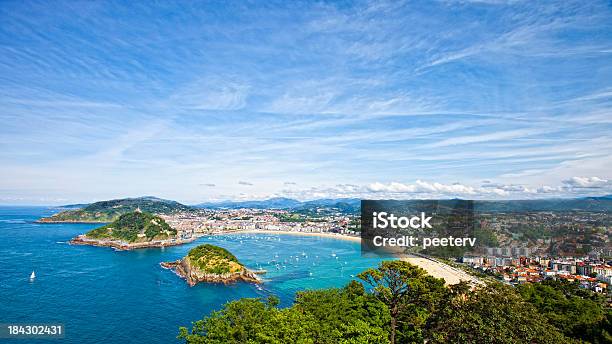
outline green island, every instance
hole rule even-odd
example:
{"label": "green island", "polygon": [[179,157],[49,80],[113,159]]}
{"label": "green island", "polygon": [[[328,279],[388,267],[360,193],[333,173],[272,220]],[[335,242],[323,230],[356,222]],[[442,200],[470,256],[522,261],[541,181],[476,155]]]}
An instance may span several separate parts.
{"label": "green island", "polygon": [[107,225],[97,228],[86,233],[85,236],[89,238],[100,239],[116,239],[131,243],[165,239],[169,238],[176,235],[177,231],[169,226],[164,220],[157,216],[143,212],[133,212],[121,215],[118,219]]}
{"label": "green island", "polygon": [[194,285],[201,282],[224,283],[231,283],[241,281],[257,283],[261,282],[256,273],[247,269],[234,255],[225,249],[220,247],[208,244],[204,244],[191,249],[185,258],[172,262],[163,262],[159,264],[165,268],[174,270],[178,275],[184,278],[190,286]]}
{"label": "green island", "polygon": [[187,206],[175,201],[161,199],[155,197],[145,196],[147,197],[130,198],[110,200],[97,202],[87,205],[82,208],[62,211],[49,217],[45,217],[38,220],[39,223],[61,223],[65,222],[84,223],[107,223],[117,220],[121,215],[139,210],[150,213],[157,214],[169,214],[193,211],[191,207]]}
{"label": "green island", "polygon": [[177,235],[177,231],[171,227],[160,217],[149,213],[138,211],[121,215],[114,221],[109,224],[103,226],[92,230],[71,240],[71,244],[75,244],[99,246],[108,246],[120,249],[129,249],[151,247],[157,247],[182,244],[186,241],[180,241]]}
{"label": "green island", "polygon": [[231,273],[236,272],[244,268],[233,254],[223,248],[208,244],[201,245],[189,251],[188,256],[192,263],[204,272],[220,274],[225,273]]}
{"label": "green island", "polygon": [[604,295],[580,288],[578,283],[549,280],[533,285],[529,284],[516,287],[495,283],[473,287],[464,282],[446,287],[444,281],[430,276],[422,269],[406,261],[383,261],[377,268],[369,269],[361,273],[345,287],[298,292],[291,307],[279,308],[279,299],[274,296],[266,298],[245,298],[227,303],[223,308],[192,324],[192,328],[180,327],[178,338],[188,343],[323,343],[327,344],[372,343],[382,344],[411,343],[467,343],[506,344],[611,343],[612,312]]}

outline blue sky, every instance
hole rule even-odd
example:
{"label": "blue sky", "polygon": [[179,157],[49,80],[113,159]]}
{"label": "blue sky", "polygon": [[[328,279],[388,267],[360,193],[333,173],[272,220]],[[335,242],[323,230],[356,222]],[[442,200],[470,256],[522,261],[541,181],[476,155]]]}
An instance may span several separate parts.
{"label": "blue sky", "polygon": [[87,201],[130,196],[154,195],[190,203],[223,199],[248,199],[283,196],[305,199],[328,197],[413,198],[418,197],[529,198],[612,193],[612,8],[609,1],[489,1],[255,2],[94,2],[2,1],[0,9],[0,204],[50,204]]}

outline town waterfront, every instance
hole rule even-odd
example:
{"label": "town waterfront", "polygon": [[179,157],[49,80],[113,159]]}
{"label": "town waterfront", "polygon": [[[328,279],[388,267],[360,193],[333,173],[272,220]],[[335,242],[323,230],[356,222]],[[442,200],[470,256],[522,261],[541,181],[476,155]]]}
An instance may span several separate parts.
{"label": "town waterfront", "polygon": [[[39,218],[54,213],[57,209],[42,207],[0,207],[0,311],[2,323],[64,323],[66,336],[62,343],[119,343],[145,340],[150,343],[175,343],[179,326],[185,326],[220,308],[226,302],[244,297],[265,297],[276,294],[284,307],[290,305],[296,292],[305,289],[343,286],[358,273],[377,264],[379,259],[361,257],[359,242],[322,237],[264,234],[259,233],[206,236],[186,245],[128,251],[115,251],[107,247],[73,246],[66,244],[71,238],[98,226],[94,224],[38,224],[33,222]],[[244,283],[228,285],[204,284],[190,287],[174,273],[159,266],[159,262],[179,259],[192,248],[203,243],[210,243],[228,249],[250,269],[267,269],[266,282],[260,286]],[[32,271],[36,271],[36,278],[30,282],[29,277]]]}

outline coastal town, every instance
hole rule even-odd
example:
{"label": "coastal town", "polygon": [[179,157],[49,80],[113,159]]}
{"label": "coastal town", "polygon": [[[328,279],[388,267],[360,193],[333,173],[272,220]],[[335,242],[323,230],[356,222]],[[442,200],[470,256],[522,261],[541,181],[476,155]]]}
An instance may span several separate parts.
{"label": "coastal town", "polygon": [[476,254],[467,254],[456,260],[474,271],[494,277],[509,284],[537,283],[547,279],[576,281],[584,288],[599,292],[608,292],[612,279],[612,269],[609,259],[612,255],[612,247],[610,243],[610,225],[612,221],[611,214],[604,212],[572,211],[560,211],[556,212],[528,212],[519,214],[511,213],[479,214],[477,226],[495,235],[495,240],[491,240],[489,247],[484,247]]}
{"label": "coastal town", "polygon": [[484,212],[476,214],[476,227],[487,233],[494,233],[494,237],[486,243],[491,246],[487,251],[487,255],[504,256],[588,256],[592,258],[612,257],[612,246],[610,242],[610,230],[612,223],[612,215],[607,212],[581,211],[529,211],[527,212]]}
{"label": "coastal town", "polygon": [[601,260],[569,257],[562,258],[544,257],[527,257],[523,256],[517,257],[477,256],[464,256],[458,260],[475,271],[488,275],[512,285],[541,282],[547,279],[560,280],[571,282],[578,282],[583,288],[602,293],[608,292],[608,288],[612,283],[612,266]]}
{"label": "coastal town", "polygon": [[313,217],[285,210],[271,209],[224,209],[218,210],[201,209],[191,212],[182,212],[166,215],[160,215],[170,226],[177,230],[181,238],[186,239],[196,236],[239,231],[258,231],[316,233],[323,233],[359,237],[359,216],[354,214],[334,213]]}

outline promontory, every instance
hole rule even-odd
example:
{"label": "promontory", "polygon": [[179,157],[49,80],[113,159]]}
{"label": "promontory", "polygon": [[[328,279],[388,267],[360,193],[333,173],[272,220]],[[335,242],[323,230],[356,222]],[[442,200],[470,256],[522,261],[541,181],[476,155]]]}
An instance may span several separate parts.
{"label": "promontory", "polygon": [[224,248],[208,244],[204,244],[196,247],[189,251],[188,255],[181,259],[173,262],[163,262],[159,264],[163,267],[174,270],[180,276],[185,279],[190,286],[193,286],[200,282],[221,283],[226,284],[241,281],[255,283],[261,283],[261,279],[257,276],[258,272],[251,271],[241,264],[235,256]]}
{"label": "promontory", "polygon": [[150,196],[143,197],[118,199],[97,202],[85,205],[77,205],[75,209],[71,206],[66,210],[48,217],[43,217],[36,222],[41,223],[108,223],[117,220],[120,216],[137,210],[158,215],[161,214],[167,215],[184,212],[190,212],[195,209],[175,201],[162,199]]}
{"label": "promontory", "polygon": [[107,246],[122,250],[127,250],[139,248],[172,246],[186,243],[191,241],[195,238],[181,239],[178,235],[176,229],[172,228],[160,217],[149,213],[138,211],[127,213],[120,216],[116,220],[111,223],[92,230],[83,235],[80,235],[70,241],[71,244],[100,246]]}

